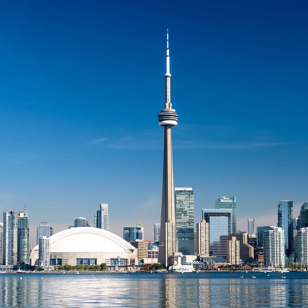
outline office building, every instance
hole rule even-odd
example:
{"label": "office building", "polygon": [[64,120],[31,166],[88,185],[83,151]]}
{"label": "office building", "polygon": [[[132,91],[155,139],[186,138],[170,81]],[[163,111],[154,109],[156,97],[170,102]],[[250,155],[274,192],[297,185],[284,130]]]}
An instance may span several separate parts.
{"label": "office building", "polygon": [[108,208],[108,204],[100,204],[100,209],[95,213],[93,221],[95,229],[96,228],[102,229],[108,231],[109,231],[109,221]]}
{"label": "office building", "polygon": [[257,236],[254,234],[250,234],[252,235],[248,235],[248,244],[251,245],[255,250],[257,247]]}
{"label": "office building", "polygon": [[301,206],[299,218],[300,222],[299,221],[299,226],[300,228],[304,228],[308,227],[308,203],[306,202],[304,202],[302,206]]}
{"label": "office building", "polygon": [[125,226],[123,229],[123,239],[127,241],[127,242],[131,242],[137,240],[144,240],[144,227],[140,220],[137,225]]}
{"label": "office building", "polygon": [[232,265],[239,265],[240,263],[240,242],[236,237],[232,236],[230,236],[230,238],[227,242],[227,263],[231,264]]}
{"label": "office building", "polygon": [[205,220],[201,220],[201,222],[196,224],[196,254],[201,257],[208,257],[209,255],[209,222],[208,224]]}
{"label": "office building", "polygon": [[148,243],[144,241],[138,240],[130,241],[130,244],[134,247],[138,249],[138,255],[137,255],[139,262],[144,259],[147,259],[148,257]]}
{"label": "office building", "polygon": [[257,247],[261,248],[261,247],[265,246],[263,244],[263,237],[264,231],[271,230],[271,227],[269,226],[261,226],[257,227]]}
{"label": "office building", "polygon": [[293,248],[293,201],[287,200],[283,200],[279,202],[278,207],[278,227],[282,228],[284,232],[285,246],[285,251],[287,256],[289,257],[292,252]]}
{"label": "office building", "polygon": [[79,218],[74,218],[74,225],[75,229],[77,227],[90,227],[90,225],[87,218],[81,217],[77,217]]}
{"label": "office building", "polygon": [[232,226],[232,209],[202,209],[202,217],[209,225],[209,250],[210,256],[215,256],[217,261],[222,259],[226,259],[226,243],[231,232]]}
{"label": "office building", "polygon": [[247,219],[248,227],[248,235],[251,235],[255,233],[255,222],[254,218],[249,218]]}
{"label": "office building", "polygon": [[232,211],[232,226],[231,233],[235,233],[237,232],[236,215],[236,197],[232,197],[228,198],[224,196],[225,197],[217,198],[219,199],[215,201],[215,209],[231,209]]}
{"label": "office building", "polygon": [[194,238],[194,194],[192,188],[175,188],[175,206],[176,228],[176,233],[178,252],[180,252],[184,255],[195,255]]}
{"label": "office building", "polygon": [[164,127],[164,147],[163,170],[162,202],[161,211],[161,227],[159,245],[159,262],[165,266],[171,265],[171,259],[173,254],[177,252],[176,230],[175,213],[174,194],[173,171],[172,137],[172,127],[177,125],[178,116],[172,107],[171,100],[171,78],[170,69],[169,46],[169,35],[167,29],[167,39],[166,62],[165,87],[165,103],[164,108],[158,116],[160,126]]}
{"label": "office building", "polygon": [[44,236],[48,238],[53,235],[53,229],[48,222],[40,222],[38,225],[37,230],[37,234],[36,243],[39,244],[39,239]]}
{"label": "office building", "polygon": [[30,245],[29,234],[29,219],[26,211],[18,213],[18,238],[17,243],[18,241],[18,245],[17,252],[18,250],[17,262],[20,264],[29,264]]}
{"label": "office building", "polygon": [[160,223],[154,223],[154,243],[155,243],[159,242],[160,232]]}
{"label": "office building", "polygon": [[244,262],[252,262],[254,258],[254,248],[250,245],[248,243],[248,236],[246,232],[242,232],[238,233],[235,233],[230,235],[229,239],[231,239],[231,237],[234,237],[239,241],[240,245],[240,259]]}
{"label": "office building", "polygon": [[45,236],[44,236],[39,239],[39,266],[43,267],[45,269],[49,267],[50,265],[50,257],[49,242],[49,238],[48,238]]}
{"label": "office building", "polygon": [[18,251],[18,213],[15,212],[11,210],[9,210],[3,213],[3,264],[6,265],[16,265],[17,263]]}
{"label": "office building", "polygon": [[267,267],[275,267],[280,266],[284,267],[285,263],[285,243],[284,230],[280,227],[271,226],[271,229],[269,230],[264,231],[263,237],[264,239],[264,265]]}

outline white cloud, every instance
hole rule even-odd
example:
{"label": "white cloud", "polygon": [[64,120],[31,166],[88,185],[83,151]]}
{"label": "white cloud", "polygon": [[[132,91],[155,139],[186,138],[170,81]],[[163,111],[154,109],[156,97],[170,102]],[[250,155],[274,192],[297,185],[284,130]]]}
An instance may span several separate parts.
{"label": "white cloud", "polygon": [[107,138],[97,138],[99,139],[94,139],[88,142],[89,145],[94,145],[98,144],[107,140]]}

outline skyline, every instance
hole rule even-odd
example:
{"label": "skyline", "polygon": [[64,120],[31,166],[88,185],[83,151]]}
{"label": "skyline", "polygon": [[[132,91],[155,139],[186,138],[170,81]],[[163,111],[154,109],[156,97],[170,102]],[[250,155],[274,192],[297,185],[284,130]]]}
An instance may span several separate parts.
{"label": "skyline", "polygon": [[307,43],[304,39],[308,28],[305,14],[308,5],[304,3],[290,4],[286,2],[249,4],[243,1],[211,3],[158,2],[149,4],[140,2],[134,7],[122,1],[106,4],[93,1],[90,6],[81,0],[71,4],[58,1],[49,4],[32,1],[28,3],[4,1],[0,6],[0,22],[2,27],[0,56],[2,67],[0,76],[2,85],[0,123],[1,140],[0,163],[1,174],[0,193],[0,209],[21,211],[25,203],[29,216],[32,243],[38,222],[47,221],[54,227],[55,233],[72,224],[75,217],[87,217],[90,222],[100,203],[109,203],[110,231],[120,236],[125,224],[136,224],[140,219],[145,226],[145,238],[152,240],[154,223],[160,221],[162,150],[162,133],[157,121],[157,112],[164,102],[165,44],[165,30],[170,30],[172,86],[172,102],[181,116],[173,137],[174,187],[193,187],[195,198],[195,224],[201,220],[201,208],[214,208],[214,201],[221,196],[237,196],[237,228],[247,230],[247,217],[254,217],[257,227],[270,216],[277,225],[277,208],[280,200],[294,200],[294,216],[299,215],[299,208],[307,199],[306,187],[307,161],[305,155],[307,148],[307,131],[304,115],[307,110]]}

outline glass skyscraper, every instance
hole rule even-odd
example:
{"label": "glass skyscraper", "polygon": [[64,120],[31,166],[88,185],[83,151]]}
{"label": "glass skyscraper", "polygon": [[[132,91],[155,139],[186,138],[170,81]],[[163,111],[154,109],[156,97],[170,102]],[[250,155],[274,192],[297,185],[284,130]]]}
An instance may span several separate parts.
{"label": "glass skyscraper", "polygon": [[178,246],[178,252],[182,252],[185,255],[195,255],[194,234],[194,194],[192,188],[175,188],[175,206],[176,228],[176,234]]}
{"label": "glass skyscraper", "polygon": [[263,247],[263,236],[265,231],[270,230],[271,230],[271,227],[269,226],[261,226],[257,227],[257,247]]}
{"label": "glass skyscraper", "polygon": [[27,214],[26,211],[24,212],[20,212],[18,215],[18,253],[17,262],[20,264],[29,264],[30,243],[29,240],[29,219]]}
{"label": "glass skyscraper", "polygon": [[36,243],[39,244],[39,239],[44,236],[48,238],[53,235],[53,229],[48,222],[41,222],[38,224],[37,231],[37,239]]}
{"label": "glass skyscraper", "polygon": [[128,242],[133,241],[137,239],[142,240],[144,240],[144,227],[140,220],[137,225],[133,226],[125,226],[123,229],[123,239],[127,241]]}
{"label": "glass skyscraper", "polygon": [[232,197],[228,198],[224,196],[215,201],[215,209],[231,209],[232,211],[232,228],[231,233],[235,233],[237,232],[236,215],[236,197]]}
{"label": "glass skyscraper", "polygon": [[108,208],[108,204],[100,204],[100,208],[96,213],[94,216],[93,223],[94,221],[94,226],[95,228],[99,228],[104,230],[109,231],[109,221]]}
{"label": "glass skyscraper", "polygon": [[74,219],[74,227],[90,227],[89,223],[87,218],[82,217],[78,217]]}
{"label": "glass skyscraper", "polygon": [[160,223],[154,223],[154,243],[157,242],[159,242],[160,232]]}
{"label": "glass skyscraper", "polygon": [[301,207],[300,212],[300,216],[299,214],[300,223],[299,221],[300,228],[304,228],[308,227],[308,204],[306,201]]}
{"label": "glass skyscraper", "polygon": [[6,265],[13,265],[17,264],[17,256],[18,244],[17,240],[18,236],[18,213],[10,210],[9,210],[3,213],[3,264]]}
{"label": "glass skyscraper", "polygon": [[293,246],[293,201],[287,200],[283,200],[279,202],[278,207],[278,227],[282,228],[284,232],[285,248],[285,253],[287,254],[288,258],[292,252]]}
{"label": "glass skyscraper", "polygon": [[226,249],[227,241],[231,233],[232,227],[232,209],[202,209],[202,217],[209,225],[209,244],[210,256],[222,257],[222,258],[226,259]]}
{"label": "glass skyscraper", "polygon": [[250,235],[254,234],[254,230],[255,228],[254,226],[255,222],[254,218],[249,218],[247,219],[248,227],[248,235]]}

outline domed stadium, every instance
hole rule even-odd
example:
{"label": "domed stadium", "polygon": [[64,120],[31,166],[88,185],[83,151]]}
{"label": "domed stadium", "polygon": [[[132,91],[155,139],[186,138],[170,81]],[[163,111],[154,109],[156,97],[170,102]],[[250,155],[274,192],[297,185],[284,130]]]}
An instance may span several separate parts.
{"label": "domed stadium", "polygon": [[[127,266],[131,265],[131,260],[136,258],[137,254],[136,248],[118,236],[108,231],[96,228],[86,227],[79,227],[65,230],[55,234],[49,238],[50,265],[66,265],[64,264],[75,265],[79,264],[88,265],[93,265],[105,263],[109,266]],[[39,245],[36,245],[31,252],[31,265],[38,265],[39,253]]]}

